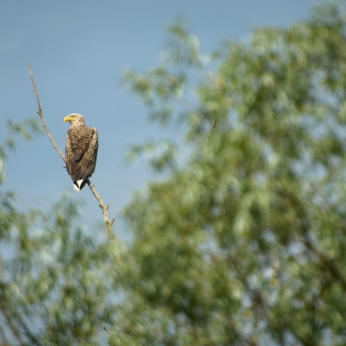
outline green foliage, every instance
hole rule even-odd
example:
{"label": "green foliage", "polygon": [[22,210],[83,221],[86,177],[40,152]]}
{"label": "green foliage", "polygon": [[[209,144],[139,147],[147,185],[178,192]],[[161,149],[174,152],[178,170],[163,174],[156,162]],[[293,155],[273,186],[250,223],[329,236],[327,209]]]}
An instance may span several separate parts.
{"label": "green foliage", "polygon": [[[331,5],[314,9],[311,19],[286,29],[263,28],[255,30],[248,44],[225,43],[214,55],[214,84],[204,68],[198,42],[181,24],[171,27],[172,50],[163,56],[171,58],[146,73],[126,72],[126,79],[131,88],[146,102],[151,118],[168,125],[164,109],[170,105],[169,116],[182,123],[189,154],[186,164],[170,169],[167,179],[149,185],[145,193],[138,194],[124,211],[134,241],[123,256],[124,267],[119,278],[125,297],[116,313],[116,319],[109,345],[344,345],[346,341],[346,240],[346,140],[346,79],[346,17],[340,6]],[[155,151],[152,144],[135,147],[134,153]],[[170,80],[179,80],[178,84],[170,84]],[[184,146],[175,146],[180,152]]]}
{"label": "green foliage", "polygon": [[172,141],[162,140],[160,141],[148,141],[143,144],[139,145],[133,145],[128,154],[128,159],[133,162],[137,157],[141,155],[145,155],[152,168],[161,173],[165,169],[175,169],[176,165],[175,157],[177,153],[177,147]]}
{"label": "green foliage", "polygon": [[[104,324],[113,323],[112,310],[114,308],[110,296],[114,273],[113,253],[110,242],[98,242],[93,238],[86,235],[86,229],[82,225],[79,215],[79,207],[65,192],[61,197],[48,211],[35,208],[25,210],[17,205],[14,192],[5,192],[4,180],[0,186],[0,340],[5,345],[99,345],[99,336]],[[16,133],[22,134],[27,139],[31,139],[31,130],[37,131],[36,121],[29,120],[19,124],[9,123],[10,129]],[[13,147],[14,140],[11,136],[1,148],[2,159],[5,159],[9,149]]]}
{"label": "green foliage", "polygon": [[10,120],[8,120],[6,125],[8,132],[7,136],[3,144],[4,145],[0,145],[0,185],[4,181],[5,177],[5,173],[3,165],[4,160],[7,158],[7,151],[15,149],[17,140],[16,136],[20,135],[21,136],[28,140],[32,139],[34,134],[40,133],[39,125],[37,119],[31,118],[18,123],[14,123]]}

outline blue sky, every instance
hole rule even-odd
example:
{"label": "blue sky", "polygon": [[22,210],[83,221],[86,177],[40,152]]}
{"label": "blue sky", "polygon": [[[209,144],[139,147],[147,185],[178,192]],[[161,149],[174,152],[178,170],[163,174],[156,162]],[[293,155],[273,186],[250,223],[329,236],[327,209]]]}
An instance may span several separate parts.
{"label": "blue sky", "polygon": [[[183,15],[187,20],[191,29],[200,39],[202,50],[207,53],[216,48],[223,39],[244,40],[255,26],[286,26],[295,21],[307,18],[313,5],[318,4],[317,0],[148,0],[83,0],[58,1],[36,0],[1,0],[0,7],[0,139],[4,138],[4,126],[7,119],[19,121],[36,115],[37,106],[26,64],[30,62],[38,89],[45,118],[52,135],[62,151],[68,126],[62,119],[71,112],[84,114],[87,125],[98,128],[100,143],[97,167],[92,181],[105,203],[110,204],[110,215],[114,218],[129,201],[133,192],[144,187],[147,182],[155,177],[142,160],[130,166],[124,158],[130,145],[140,143],[147,139],[159,139],[168,133],[146,121],[146,111],[138,99],[120,83],[121,73],[126,66],[142,71],[159,63],[159,53],[164,47],[166,26],[179,15]],[[87,186],[79,194],[73,191],[70,178],[62,167],[63,162],[54,150],[46,135],[40,135],[31,142],[20,141],[15,154],[6,162],[7,178],[6,189],[15,189],[20,197],[20,202],[27,205],[49,207],[64,190],[68,189],[75,199],[85,199],[84,216],[88,222],[96,222],[103,219],[97,203]]]}

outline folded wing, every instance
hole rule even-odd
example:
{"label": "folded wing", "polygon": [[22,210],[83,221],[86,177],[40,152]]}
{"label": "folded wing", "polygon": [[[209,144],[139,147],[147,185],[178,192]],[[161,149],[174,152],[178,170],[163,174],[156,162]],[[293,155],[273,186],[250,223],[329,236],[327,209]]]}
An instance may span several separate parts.
{"label": "folded wing", "polygon": [[86,182],[91,176],[94,173],[96,165],[98,149],[98,134],[96,129],[84,125],[82,126],[70,127],[67,133],[65,149],[66,165],[67,170],[73,181],[75,189],[79,191],[83,188]]}

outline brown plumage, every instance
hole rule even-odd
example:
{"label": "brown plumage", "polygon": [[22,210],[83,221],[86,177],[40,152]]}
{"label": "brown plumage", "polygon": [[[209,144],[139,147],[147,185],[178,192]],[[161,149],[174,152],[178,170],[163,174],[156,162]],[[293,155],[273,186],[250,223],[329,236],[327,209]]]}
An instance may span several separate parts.
{"label": "brown plumage", "polygon": [[72,113],[64,118],[64,122],[70,121],[70,126],[67,132],[65,147],[66,168],[73,181],[73,186],[76,191],[80,191],[94,172],[96,166],[98,147],[98,134],[96,128],[91,128],[85,125],[83,116],[78,114]]}

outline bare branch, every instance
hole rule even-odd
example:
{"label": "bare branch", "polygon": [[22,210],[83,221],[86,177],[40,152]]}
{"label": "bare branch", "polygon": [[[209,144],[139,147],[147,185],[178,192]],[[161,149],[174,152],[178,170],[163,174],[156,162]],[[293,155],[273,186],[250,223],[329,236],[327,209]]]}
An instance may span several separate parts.
{"label": "bare branch", "polygon": [[[113,231],[112,226],[114,222],[114,219],[110,220],[109,219],[108,211],[109,205],[106,206],[98,193],[95,188],[91,183],[88,178],[87,184],[97,200],[102,211],[103,212],[105,225],[109,236],[112,241],[115,242],[115,237]],[[35,94],[38,107],[38,112],[37,112],[40,117],[43,126],[45,130],[55,149],[64,162],[66,162],[65,157],[59,149],[49,131],[44,119],[39,96],[31,69],[30,63],[28,63],[28,68],[32,83],[34,89],[33,90]]]}
{"label": "bare branch", "polygon": [[113,218],[111,221],[109,220],[108,211],[109,205],[106,206],[94,187],[91,183],[89,179],[88,179],[87,183],[90,189],[99,203],[99,205],[103,212],[104,216],[104,220],[107,231],[110,238],[114,243],[115,241],[115,237],[113,231],[112,226],[115,220]]}
{"label": "bare branch", "polygon": [[31,69],[30,63],[28,63],[28,67],[30,75],[34,90],[33,90],[35,94],[38,106],[38,110],[37,114],[39,115],[43,126],[47,134],[53,145],[53,146],[58,153],[61,158],[66,162],[65,158],[61,151],[59,149],[50,133],[43,117],[42,110],[38,93],[36,86]]}

